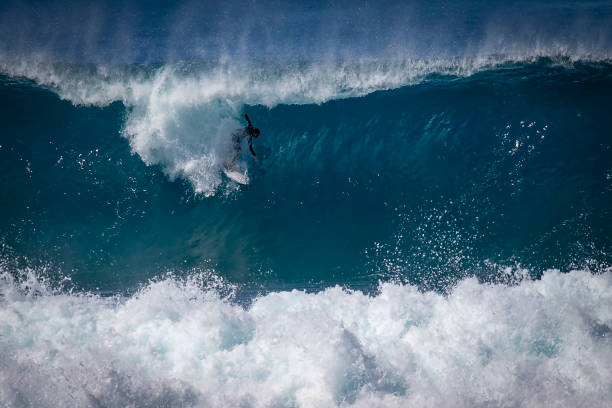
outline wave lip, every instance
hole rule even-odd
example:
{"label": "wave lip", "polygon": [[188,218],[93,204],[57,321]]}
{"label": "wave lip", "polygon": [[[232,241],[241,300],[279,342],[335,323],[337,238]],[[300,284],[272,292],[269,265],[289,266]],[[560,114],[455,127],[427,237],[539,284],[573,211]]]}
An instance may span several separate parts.
{"label": "wave lip", "polygon": [[547,271],[539,281],[525,280],[514,286],[479,284],[474,278],[461,281],[447,296],[389,283],[381,285],[379,294],[373,297],[332,287],[318,293],[274,292],[258,298],[247,309],[233,304],[213,290],[203,290],[194,282],[170,278],[152,283],[132,297],[122,299],[48,291],[35,276],[24,286],[37,288],[34,295],[5,273],[2,280],[0,317],[1,397],[4,403],[47,406],[69,405],[90,406],[102,403],[106,405],[271,406],[604,406],[611,396],[612,348],[610,337],[612,322],[612,273]]}
{"label": "wave lip", "polygon": [[196,62],[178,62],[159,64],[108,65],[103,64],[53,63],[41,57],[13,58],[0,57],[0,73],[12,77],[27,78],[57,93],[60,97],[77,105],[103,106],[119,101],[128,106],[145,104],[157,94],[169,103],[197,106],[216,100],[226,100],[241,104],[273,106],[280,104],[300,104],[321,103],[335,99],[362,96],[376,91],[393,89],[426,81],[430,75],[465,77],[482,71],[509,68],[530,64],[572,67],[577,63],[597,64],[611,62],[611,56],[583,54],[551,53],[545,51],[523,54],[492,54],[476,56],[450,57],[424,59],[406,58],[381,59],[371,58],[347,60],[322,60],[268,61],[260,60],[248,61],[225,59]]}

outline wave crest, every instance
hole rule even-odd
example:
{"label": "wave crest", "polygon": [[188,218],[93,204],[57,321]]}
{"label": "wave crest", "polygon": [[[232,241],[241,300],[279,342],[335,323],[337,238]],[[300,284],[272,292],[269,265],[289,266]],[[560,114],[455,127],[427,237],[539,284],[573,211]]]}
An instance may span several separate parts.
{"label": "wave crest", "polygon": [[231,155],[230,132],[244,125],[237,119],[244,105],[262,105],[271,108],[279,104],[318,104],[335,99],[362,96],[376,91],[392,89],[425,81],[433,76],[465,77],[484,70],[499,69],[527,63],[572,66],[575,62],[585,60],[565,55],[544,58],[540,55],[518,57],[495,55],[474,58],[338,61],[282,62],[240,62],[229,60],[211,62],[137,66],[116,66],[85,64],[53,64],[39,60],[0,60],[0,71],[12,77],[25,77],[55,92],[63,99],[68,100],[77,106],[84,105],[105,106],[119,101],[128,109],[122,135],[129,140],[132,149],[147,165],[160,165],[171,180],[180,177],[189,180],[196,192],[209,196],[215,194],[222,181],[220,167]]}

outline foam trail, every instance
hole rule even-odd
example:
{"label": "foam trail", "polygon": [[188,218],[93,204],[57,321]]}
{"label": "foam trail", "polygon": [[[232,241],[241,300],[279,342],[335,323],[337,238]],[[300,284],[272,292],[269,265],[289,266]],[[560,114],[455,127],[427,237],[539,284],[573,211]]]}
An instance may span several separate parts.
{"label": "foam trail", "polygon": [[612,321],[612,273],[594,275],[580,270],[565,274],[548,270],[539,281],[525,280],[515,286],[480,284],[473,278],[462,281],[446,296],[396,284],[383,284],[378,295],[371,297],[336,287],[312,294],[297,291],[272,293],[255,299],[249,308],[233,305],[213,289],[203,290],[198,282],[170,278],[149,284],[133,297],[122,299],[50,291],[34,274],[21,284],[5,273],[2,277],[0,319],[0,400],[8,406],[141,406],[160,405],[211,406],[297,406],[302,407],[365,406],[604,406],[612,395],[612,344],[610,340]]}

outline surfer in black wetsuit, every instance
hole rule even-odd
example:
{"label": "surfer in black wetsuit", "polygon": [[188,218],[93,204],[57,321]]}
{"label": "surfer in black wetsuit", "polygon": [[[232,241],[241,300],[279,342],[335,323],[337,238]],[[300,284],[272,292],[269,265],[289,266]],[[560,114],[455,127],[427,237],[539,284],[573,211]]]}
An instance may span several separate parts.
{"label": "surfer in black wetsuit", "polygon": [[231,169],[233,166],[235,161],[240,154],[242,150],[241,143],[244,138],[248,138],[249,149],[256,161],[260,161],[257,156],[253,149],[252,144],[252,139],[258,137],[261,131],[257,128],[254,128],[247,114],[243,114],[248,124],[245,128],[236,130],[232,135],[232,140],[234,151],[234,155],[230,162],[226,166],[226,168]]}

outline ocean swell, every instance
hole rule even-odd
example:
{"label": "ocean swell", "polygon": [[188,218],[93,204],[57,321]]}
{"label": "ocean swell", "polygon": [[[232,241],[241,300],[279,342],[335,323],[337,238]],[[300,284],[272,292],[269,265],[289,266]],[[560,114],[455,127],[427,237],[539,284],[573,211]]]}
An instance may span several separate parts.
{"label": "ocean swell", "polygon": [[222,182],[220,167],[232,155],[229,134],[235,129],[244,125],[237,118],[245,105],[263,105],[271,109],[279,104],[319,104],[335,99],[363,96],[376,91],[392,89],[425,81],[433,75],[452,78],[469,76],[482,71],[499,69],[532,62],[547,65],[572,66],[575,62],[588,60],[588,56],[554,56],[550,58],[538,54],[522,56],[495,56],[422,59],[343,61],[261,62],[260,63],[223,60],[198,63],[172,63],[161,65],[144,65],[118,66],[95,64],[55,64],[33,58],[25,60],[0,58],[0,72],[13,77],[25,77],[51,90],[77,106],[106,106],[114,102],[121,102],[128,110],[122,134],[130,141],[131,148],[147,165],[161,165],[171,180],[180,177],[189,180],[196,192],[209,196],[214,195]]}

